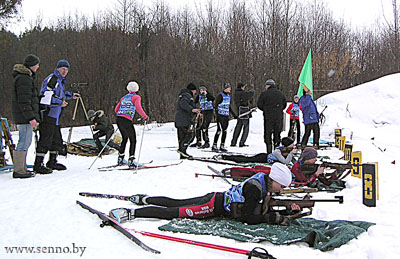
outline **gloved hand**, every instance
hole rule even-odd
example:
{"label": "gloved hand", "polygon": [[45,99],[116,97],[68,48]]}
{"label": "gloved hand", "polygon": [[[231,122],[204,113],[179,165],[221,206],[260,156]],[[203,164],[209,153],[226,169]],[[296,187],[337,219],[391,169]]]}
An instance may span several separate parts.
{"label": "gloved hand", "polygon": [[280,225],[286,226],[290,225],[290,218],[286,216],[279,214],[281,213],[275,212],[275,224]]}

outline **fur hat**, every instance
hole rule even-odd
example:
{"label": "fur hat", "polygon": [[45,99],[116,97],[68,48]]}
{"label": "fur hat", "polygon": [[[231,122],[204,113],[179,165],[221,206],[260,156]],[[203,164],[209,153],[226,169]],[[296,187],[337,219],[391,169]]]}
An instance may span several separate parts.
{"label": "fur hat", "polygon": [[265,83],[265,85],[275,86],[275,81],[272,79],[268,79]]}
{"label": "fur hat", "polygon": [[187,89],[192,91],[193,90],[197,90],[197,88],[195,84],[193,83],[189,83],[186,88],[187,88]]}
{"label": "fur hat", "polygon": [[288,137],[283,137],[281,141],[283,146],[287,147],[291,145],[293,142],[294,144],[294,140],[292,138]]}
{"label": "fur hat", "polygon": [[281,163],[280,163],[277,162],[272,165],[271,170],[269,174],[269,177],[273,180],[282,185],[287,186],[285,187],[289,186],[292,180],[292,174],[288,167]]}
{"label": "fur hat", "polygon": [[129,82],[126,88],[129,92],[135,92],[139,91],[139,86],[137,82],[133,81],[132,81],[130,82]]}
{"label": "fur hat", "polygon": [[300,160],[304,162],[305,161],[311,159],[317,158],[318,153],[317,152],[314,148],[305,148],[302,153],[300,157]]}
{"label": "fur hat", "polygon": [[57,67],[55,68],[59,68],[64,67],[69,69],[70,67],[70,65],[68,61],[66,60],[59,60],[57,63]]}
{"label": "fur hat", "polygon": [[38,57],[32,54],[28,54],[25,58],[23,65],[24,64],[27,68],[32,67],[38,64],[39,62],[40,64],[40,61]]}

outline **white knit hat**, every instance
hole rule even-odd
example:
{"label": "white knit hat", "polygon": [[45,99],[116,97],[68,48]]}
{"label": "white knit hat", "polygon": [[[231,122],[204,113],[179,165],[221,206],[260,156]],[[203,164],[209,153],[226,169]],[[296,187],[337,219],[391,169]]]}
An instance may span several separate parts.
{"label": "white knit hat", "polygon": [[290,170],[289,170],[287,166],[281,163],[280,163],[277,162],[273,164],[270,172],[269,175],[270,178],[275,181],[282,185],[287,186],[285,187],[289,186],[292,180],[292,174]]}
{"label": "white knit hat", "polygon": [[139,86],[137,82],[132,81],[130,82],[129,82],[126,88],[129,92],[137,92],[139,90]]}

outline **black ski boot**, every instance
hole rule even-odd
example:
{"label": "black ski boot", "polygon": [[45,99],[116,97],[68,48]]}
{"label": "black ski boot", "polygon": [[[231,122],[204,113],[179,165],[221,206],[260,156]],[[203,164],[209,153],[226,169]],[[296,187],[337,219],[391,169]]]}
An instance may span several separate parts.
{"label": "black ski boot", "polygon": [[58,163],[57,162],[57,152],[50,151],[50,156],[49,160],[46,164],[46,168],[47,167],[53,170],[56,170],[60,171],[65,170],[67,169],[65,165]]}
{"label": "black ski boot", "polygon": [[203,149],[211,147],[210,146],[209,142],[205,142],[200,148]]}
{"label": "black ski boot", "polygon": [[48,174],[52,173],[52,169],[45,167],[43,163],[44,157],[44,153],[43,156],[37,154],[35,160],[33,169],[36,174]]}
{"label": "black ski boot", "polygon": [[215,143],[214,143],[211,149],[213,152],[218,152],[217,144]]}
{"label": "black ski boot", "polygon": [[221,144],[220,147],[219,151],[220,150],[222,152],[227,152],[228,151],[224,146],[224,144]]}

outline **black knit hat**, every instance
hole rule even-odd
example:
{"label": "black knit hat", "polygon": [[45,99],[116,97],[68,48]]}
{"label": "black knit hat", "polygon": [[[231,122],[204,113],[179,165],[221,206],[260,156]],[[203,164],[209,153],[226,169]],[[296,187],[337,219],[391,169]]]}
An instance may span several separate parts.
{"label": "black knit hat", "polygon": [[189,90],[197,90],[196,85],[192,83],[189,83],[186,88]]}
{"label": "black knit hat", "polygon": [[38,57],[32,54],[28,54],[25,58],[24,63],[25,66],[29,68],[30,67],[32,67],[38,64],[39,62],[40,64],[40,61]]}
{"label": "black knit hat", "polygon": [[294,144],[294,140],[292,138],[288,137],[284,137],[284,139],[283,137],[281,141],[283,145],[283,146],[287,147],[291,145],[293,142]]}

